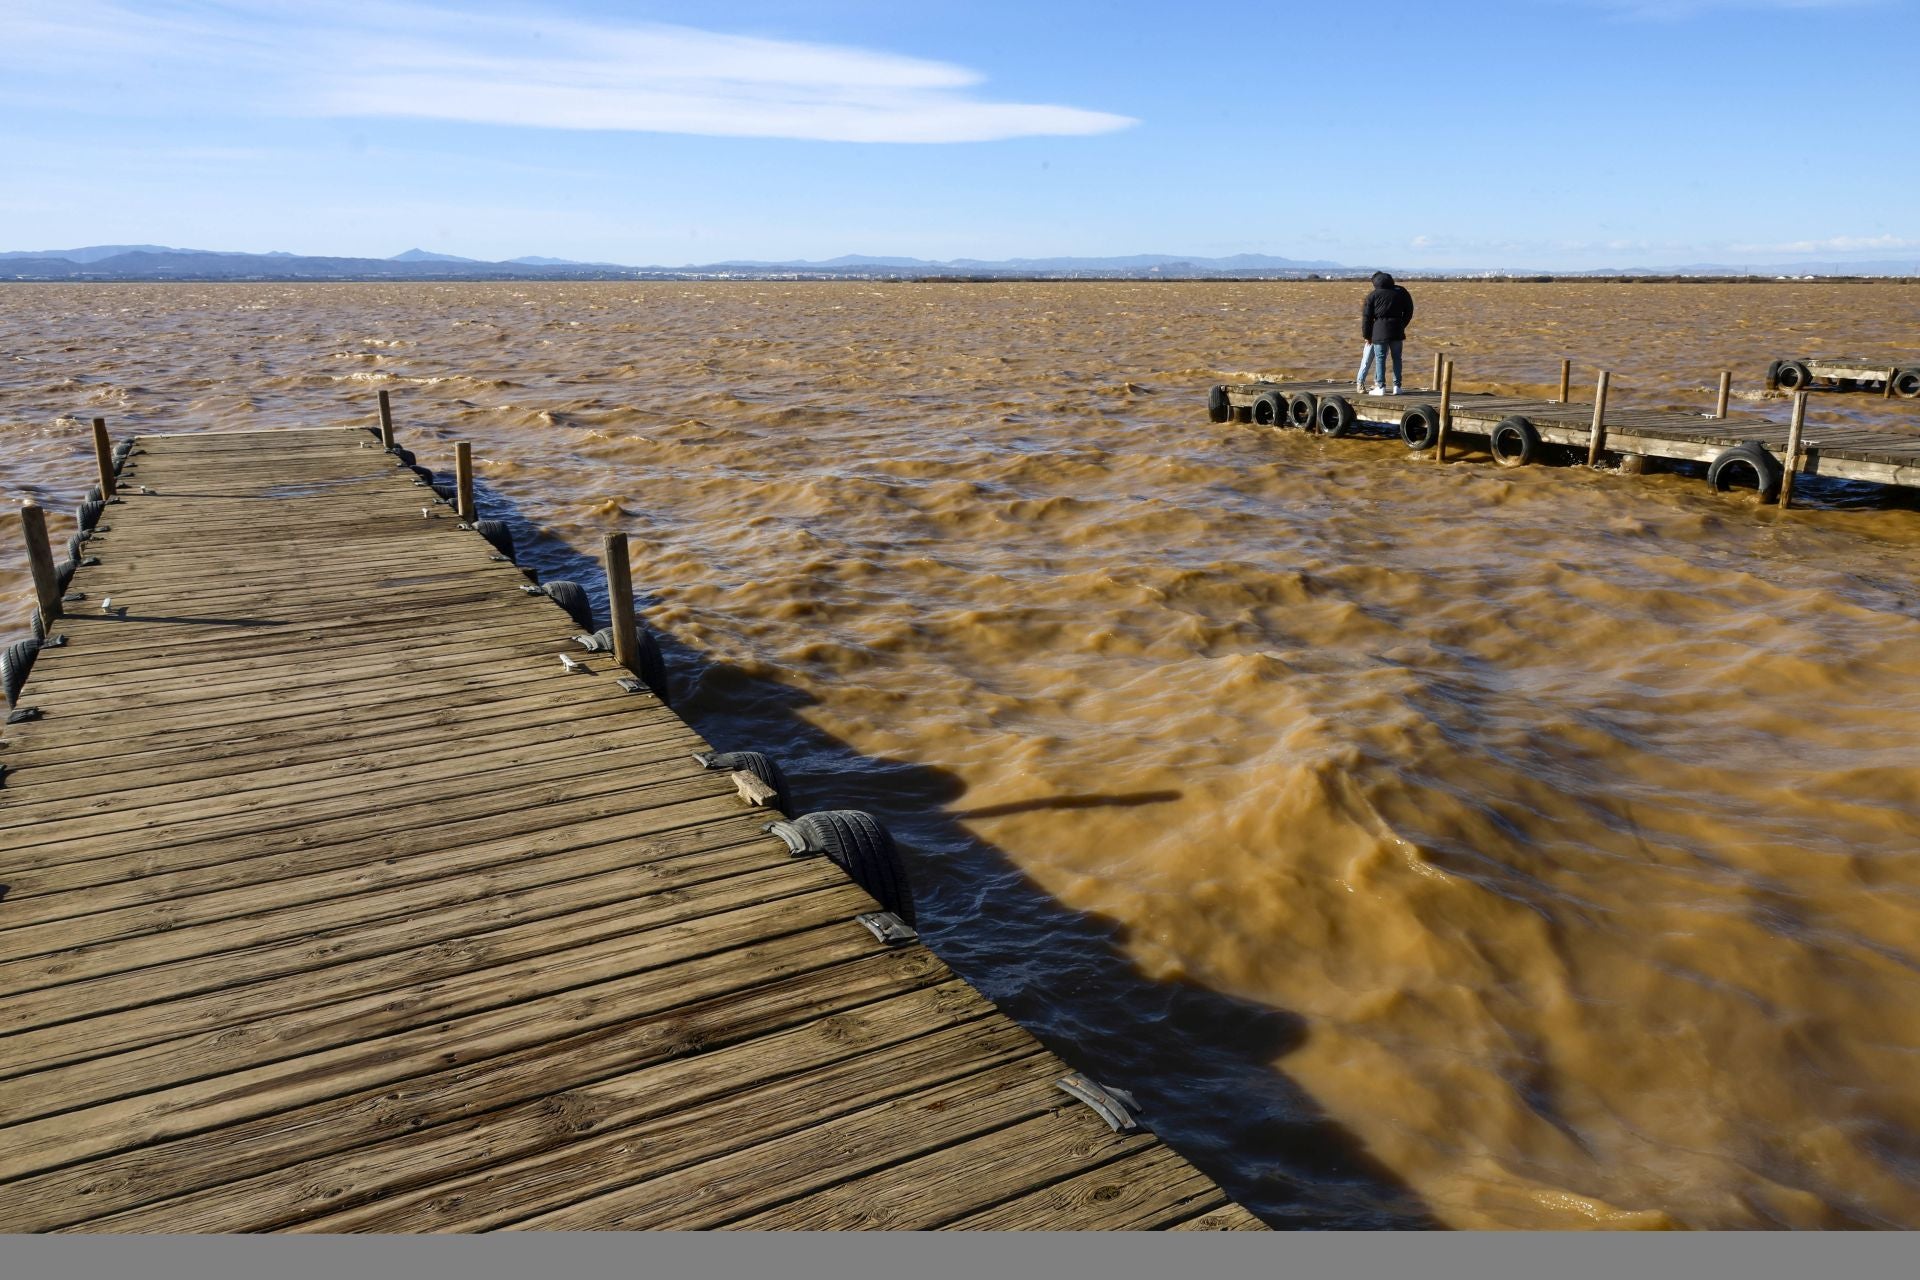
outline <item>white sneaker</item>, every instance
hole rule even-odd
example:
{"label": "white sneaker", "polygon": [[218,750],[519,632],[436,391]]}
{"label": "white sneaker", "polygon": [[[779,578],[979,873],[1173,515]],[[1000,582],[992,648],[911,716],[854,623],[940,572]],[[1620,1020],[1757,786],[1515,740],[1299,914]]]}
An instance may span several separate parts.
{"label": "white sneaker", "polygon": [[1366,389],[1365,394],[1377,396],[1386,394],[1386,388],[1379,386]]}
{"label": "white sneaker", "polygon": [[1397,396],[1402,394],[1401,386],[1395,384],[1390,394]]}
{"label": "white sneaker", "polygon": [[1355,385],[1356,393],[1364,392],[1365,386],[1364,381],[1357,379]]}

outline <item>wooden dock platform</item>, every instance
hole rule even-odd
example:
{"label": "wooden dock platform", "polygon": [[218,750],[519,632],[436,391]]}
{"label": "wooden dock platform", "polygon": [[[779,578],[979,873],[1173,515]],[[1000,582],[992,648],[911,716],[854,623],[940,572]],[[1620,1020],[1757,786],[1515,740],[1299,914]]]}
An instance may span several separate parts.
{"label": "wooden dock platform", "polygon": [[1771,361],[1766,370],[1765,385],[1769,390],[1779,389],[1790,392],[1818,387],[1832,390],[1874,392],[1886,398],[1920,399],[1920,364],[1899,364],[1865,357],[1825,355]]}
{"label": "wooden dock platform", "polygon": [[1260,1228],[1261,1224],[1144,1127],[1126,1131],[1057,1086],[1070,1069],[906,933],[888,942],[861,922],[878,904],[830,859],[793,854],[743,778],[695,762],[710,746],[608,655],[581,647],[573,621],[366,430],[141,437],[46,627],[0,743],[0,1227],[8,1232],[412,1232],[508,1228]]}
{"label": "wooden dock platform", "polygon": [[1384,395],[1358,393],[1351,381],[1279,380],[1216,385],[1210,397],[1211,417],[1343,436],[1354,424],[1388,429],[1412,449],[1444,450],[1446,441],[1474,437],[1504,466],[1534,462],[1538,445],[1571,447],[1597,461],[1603,453],[1634,460],[1657,458],[1708,463],[1715,487],[1751,483],[1770,499],[1783,487],[1790,496],[1793,475],[1813,475],[1904,487],[1920,487],[1920,426],[1910,430],[1805,422],[1805,391],[1800,393],[1792,424],[1750,415],[1725,413],[1724,401],[1714,413],[1612,408],[1599,393],[1593,401],[1537,399],[1432,387]]}

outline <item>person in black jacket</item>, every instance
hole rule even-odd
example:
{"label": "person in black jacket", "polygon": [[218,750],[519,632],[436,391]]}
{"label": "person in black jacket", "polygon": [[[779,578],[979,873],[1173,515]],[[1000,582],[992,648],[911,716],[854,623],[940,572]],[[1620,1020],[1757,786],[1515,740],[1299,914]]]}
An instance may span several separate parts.
{"label": "person in black jacket", "polygon": [[[1364,301],[1361,314],[1362,337],[1366,344],[1356,382],[1356,390],[1374,394],[1387,394],[1387,362],[1390,354],[1392,363],[1392,394],[1400,394],[1403,339],[1414,312],[1413,298],[1406,289],[1396,284],[1390,274],[1378,271],[1371,278],[1373,287]],[[1369,390],[1365,385],[1370,371],[1376,369],[1377,384]]]}

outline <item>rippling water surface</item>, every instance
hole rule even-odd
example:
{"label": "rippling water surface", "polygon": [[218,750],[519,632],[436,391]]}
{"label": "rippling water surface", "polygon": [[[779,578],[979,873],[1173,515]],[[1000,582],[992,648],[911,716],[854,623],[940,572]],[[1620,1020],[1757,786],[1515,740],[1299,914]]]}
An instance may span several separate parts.
{"label": "rippling water surface", "polygon": [[[544,531],[534,557],[548,573],[585,576],[605,530],[629,530],[648,623],[665,634],[681,707],[716,744],[780,754],[803,807],[870,807],[904,838],[937,950],[1080,1065],[1141,1095],[1153,1124],[1270,1220],[1328,1226],[1920,1226],[1920,508],[1913,499],[1861,486],[1814,485],[1811,509],[1782,513],[1685,477],[1430,462],[1386,441],[1335,441],[1206,421],[1204,388],[1235,373],[1346,373],[1358,357],[1353,285],[726,285],[10,286],[0,291],[0,482],[68,510],[89,477],[84,420],[103,414],[117,433],[369,423],[375,389],[391,389],[405,444],[444,469],[456,438],[473,440],[486,504]],[[1615,403],[1705,408],[1719,368],[1734,367],[1743,408],[1784,416],[1784,402],[1755,391],[1766,359],[1825,351],[1915,358],[1920,288],[1893,286],[1419,285],[1408,382],[1423,381],[1437,341],[1469,388],[1550,391],[1562,356],[1613,370]],[[1812,418],[1920,426],[1920,405],[1825,395]],[[29,596],[15,534],[0,547],[0,621],[23,631]]]}

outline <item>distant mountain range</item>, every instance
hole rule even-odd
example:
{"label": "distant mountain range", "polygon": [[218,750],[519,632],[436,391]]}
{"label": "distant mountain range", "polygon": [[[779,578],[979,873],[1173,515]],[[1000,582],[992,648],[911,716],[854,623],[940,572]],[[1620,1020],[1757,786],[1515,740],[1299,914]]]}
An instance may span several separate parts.
{"label": "distant mountain range", "polygon": [[[33,281],[102,280],[362,280],[708,278],[718,276],[777,278],[1089,278],[1160,279],[1348,277],[1372,271],[1331,262],[1248,254],[1212,258],[1151,254],[1105,257],[925,260],[916,258],[849,255],[821,261],[737,260],[675,267],[583,262],[535,255],[490,262],[413,248],[385,259],[183,249],[154,245],[99,245],[75,249],[0,252],[0,280]],[[1699,276],[1920,275],[1920,260],[1739,266],[1696,264],[1683,267],[1558,271],[1530,269],[1390,269],[1408,277]]]}

